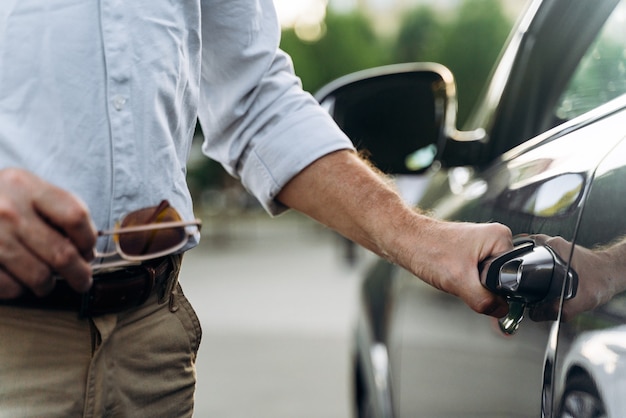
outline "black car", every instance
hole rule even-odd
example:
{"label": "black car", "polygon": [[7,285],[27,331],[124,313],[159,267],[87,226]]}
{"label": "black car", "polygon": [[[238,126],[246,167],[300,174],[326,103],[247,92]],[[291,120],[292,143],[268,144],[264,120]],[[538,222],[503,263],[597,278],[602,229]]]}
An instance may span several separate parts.
{"label": "black car", "polygon": [[[402,177],[420,198],[417,206],[439,218],[458,221],[499,222],[509,226],[516,237],[516,250],[481,264],[483,285],[509,299],[510,315],[499,321],[474,313],[457,299],[429,287],[405,271],[382,260],[375,261],[363,279],[354,348],[355,410],[358,417],[626,417],[626,293],[626,190],[626,0],[532,0],[510,36],[481,100],[463,130],[456,129],[455,83],[452,74],[442,65],[427,63],[404,64],[373,69],[344,77],[322,89],[316,96],[346,133],[385,172]],[[425,186],[409,179],[428,179]]]}

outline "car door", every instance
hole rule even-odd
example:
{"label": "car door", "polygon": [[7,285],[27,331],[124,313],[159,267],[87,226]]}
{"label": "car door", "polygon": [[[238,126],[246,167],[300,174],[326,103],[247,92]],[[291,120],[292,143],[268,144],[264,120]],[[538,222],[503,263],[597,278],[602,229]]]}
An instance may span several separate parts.
{"label": "car door", "polygon": [[[545,95],[554,99],[544,101],[541,116],[532,116],[544,126],[568,121],[505,154],[501,161],[484,170],[465,167],[452,168],[442,176],[421,203],[430,207],[434,215],[446,219],[487,222],[496,221],[506,224],[517,234],[542,234],[561,237],[569,242],[574,242],[584,202],[597,165],[621,137],[623,116],[608,117],[617,105],[600,106],[625,92],[623,32],[624,3],[605,3],[596,24],[603,29],[585,44],[590,48],[578,53],[579,62],[566,72],[570,77],[546,87]],[[537,416],[542,406],[548,414],[557,409],[545,407],[556,399],[579,403],[565,377],[560,376],[561,386],[552,383],[554,374],[568,375],[567,370],[553,371],[554,363],[550,362],[544,367],[544,347],[551,347],[548,324],[525,321],[517,335],[511,339],[498,338],[450,298],[434,294],[401,272],[394,295],[395,316],[402,319],[392,328],[390,344],[393,384],[399,416]],[[493,136],[504,126],[497,121]],[[590,231],[597,231],[593,222],[587,222]],[[425,305],[433,309],[425,315]],[[590,217],[599,216],[592,209]],[[546,358],[563,357],[550,354]],[[415,319],[427,316],[427,321]],[[455,400],[446,402],[448,396]]]}
{"label": "car door", "polygon": [[[626,207],[624,200],[626,145],[623,140],[605,156],[591,175],[591,182],[580,217],[571,252],[562,256],[571,260],[570,268],[578,270],[582,289],[572,301],[561,301],[559,320],[553,324],[551,343],[547,346],[543,387],[542,416],[585,417],[620,416],[626,408],[624,397],[626,387],[620,384],[626,375],[626,371],[617,368],[623,357],[611,344],[624,345],[623,341],[626,337],[620,327],[626,319],[624,287],[619,285],[624,274],[620,268],[613,268],[610,274],[611,280],[608,284],[606,274],[600,273],[615,264],[615,259],[625,258],[619,252],[626,227],[626,219],[621,215]],[[553,114],[574,117],[599,106],[607,99],[626,92],[626,3],[622,0],[612,11],[592,45],[585,54],[554,109]],[[621,140],[626,134],[623,121],[610,130],[596,129],[589,133],[589,141]],[[595,256],[604,258],[596,263]]]}
{"label": "car door", "polygon": [[[401,318],[396,329],[391,332],[390,344],[396,401],[399,416],[538,416],[540,408],[544,350],[548,342],[548,323],[534,323],[526,319],[514,337],[506,338],[485,318],[476,315],[455,299],[431,290],[408,275],[401,274],[402,278],[396,281],[396,318]],[[597,113],[573,120],[505,154],[501,161],[478,175],[472,175],[451,194],[441,199],[433,208],[433,216],[466,221],[496,221],[508,225],[515,234],[543,234],[560,237],[573,243],[584,200],[596,167],[622,136],[625,119],[623,113],[607,116],[612,108],[600,108]]]}
{"label": "car door", "polygon": [[[599,34],[614,15],[619,26],[625,0],[535,0],[513,34],[481,102],[462,133],[454,129],[451,97],[437,95],[438,90],[453,91],[453,79],[446,72],[412,66],[393,76],[394,67],[359,75],[329,87],[321,99],[356,144],[377,139],[385,157],[395,149],[393,138],[402,138],[406,127],[414,143],[407,144],[421,156],[428,149],[426,166],[434,162],[428,174],[428,186],[418,205],[436,217],[455,221],[500,222],[509,226],[514,234],[539,234],[562,237],[571,248],[597,166],[617,143],[623,120],[616,116],[622,103],[610,101],[626,91],[624,53],[610,43],[597,50]],[[405,271],[381,261],[367,272],[362,283],[362,303],[355,337],[356,399],[360,416],[497,417],[536,416],[562,392],[556,387],[559,381],[555,339],[559,331],[548,322],[523,321],[515,337],[504,336],[498,323],[473,313],[457,299],[430,288]],[[443,133],[443,142],[424,146],[414,128],[423,124]],[[400,99],[423,93],[436,117],[430,116]],[[389,118],[395,125],[378,135],[380,129],[348,129],[355,120],[358,128],[364,127],[361,105],[368,109],[366,120],[380,128]],[[377,119],[387,112],[388,96],[397,100],[393,116],[412,116]],[[392,159],[408,169],[406,152],[401,152]],[[606,55],[616,66],[593,66]],[[406,74],[421,87],[401,81]],[[431,76],[438,74],[436,84],[424,83]],[[555,285],[554,302],[559,302],[559,286]],[[416,115],[425,115],[425,120],[415,121]],[[383,90],[373,93],[369,85]],[[546,356],[545,347],[555,347]],[[566,264],[568,250],[561,256]],[[371,98],[365,107],[363,97]],[[587,83],[595,76],[598,83]],[[345,104],[353,100],[360,106]]]}
{"label": "car door", "polygon": [[[626,409],[626,321],[626,247],[624,238],[626,234],[626,198],[626,134],[626,112],[622,112],[614,118],[620,122],[614,126],[603,126],[589,133],[589,141],[593,143],[599,139],[607,142],[622,139],[600,163],[591,175],[592,179],[580,217],[580,224],[574,239],[576,246],[565,257],[571,259],[570,267],[579,273],[579,289],[575,298],[562,304],[562,321],[554,323],[552,332],[556,337],[557,345],[548,345],[546,357],[546,374],[544,378],[544,416],[573,417],[621,417]],[[580,306],[571,312],[574,305]],[[626,98],[621,102],[626,106]]]}

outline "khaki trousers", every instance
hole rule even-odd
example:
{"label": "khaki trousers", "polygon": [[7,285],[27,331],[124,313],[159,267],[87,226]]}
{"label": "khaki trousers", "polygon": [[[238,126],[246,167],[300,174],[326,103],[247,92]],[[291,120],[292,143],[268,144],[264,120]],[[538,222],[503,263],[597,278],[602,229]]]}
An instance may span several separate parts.
{"label": "khaki trousers", "polygon": [[77,313],[0,306],[0,417],[20,418],[27,417],[188,417],[192,415],[195,384],[195,360],[201,337],[200,322],[179,287],[172,293],[172,299],[159,305],[155,294],[142,306],[117,315],[106,315],[92,319],[79,319]]}

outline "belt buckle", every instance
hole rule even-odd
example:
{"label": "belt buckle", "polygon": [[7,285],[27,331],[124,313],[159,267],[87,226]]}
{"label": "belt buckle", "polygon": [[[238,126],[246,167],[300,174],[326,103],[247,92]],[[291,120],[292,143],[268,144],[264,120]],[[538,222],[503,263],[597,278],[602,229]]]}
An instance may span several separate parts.
{"label": "belt buckle", "polygon": [[94,276],[93,284],[89,291],[83,294],[79,314],[81,318],[97,316],[112,313],[117,313],[141,305],[148,299],[155,285],[155,270],[139,265],[101,273]]}

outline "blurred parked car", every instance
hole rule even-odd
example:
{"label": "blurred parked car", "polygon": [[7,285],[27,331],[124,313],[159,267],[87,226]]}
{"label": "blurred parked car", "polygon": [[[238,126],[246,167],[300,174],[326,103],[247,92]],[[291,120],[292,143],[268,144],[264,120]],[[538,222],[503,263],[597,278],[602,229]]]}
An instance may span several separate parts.
{"label": "blurred parked car", "polygon": [[[505,223],[516,234],[541,234],[568,243],[558,251],[543,241],[522,240],[514,252],[484,266],[485,285],[509,298],[511,316],[499,322],[473,312],[458,300],[433,289],[400,268],[379,259],[363,278],[354,349],[355,411],[359,417],[626,417],[626,283],[626,256],[619,257],[626,226],[626,0],[532,0],[510,36],[481,100],[463,130],[456,130],[456,96],[453,75],[443,66],[431,63],[404,64],[373,69],[343,77],[322,89],[316,96],[355,143],[385,172],[428,180],[418,205],[437,217],[448,220]],[[520,321],[530,310],[553,305],[558,315],[561,301],[567,306],[600,306],[580,312],[565,321]],[[617,257],[604,257],[610,249]]]}

